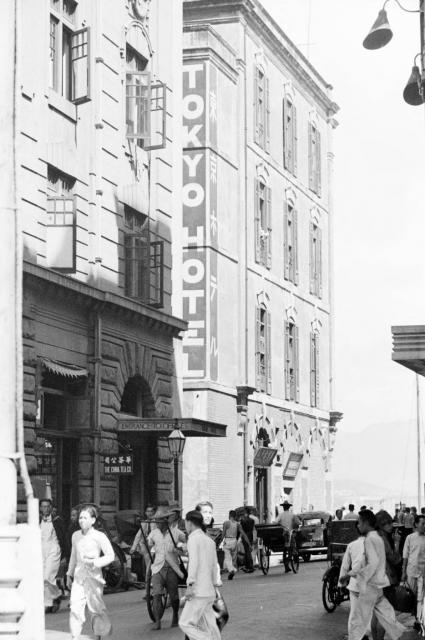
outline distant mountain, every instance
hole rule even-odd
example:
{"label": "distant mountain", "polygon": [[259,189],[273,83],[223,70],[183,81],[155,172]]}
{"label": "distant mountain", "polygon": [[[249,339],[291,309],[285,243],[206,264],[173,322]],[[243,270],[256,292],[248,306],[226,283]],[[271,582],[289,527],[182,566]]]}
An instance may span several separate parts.
{"label": "distant mountain", "polygon": [[[417,457],[415,425],[414,420],[402,423],[397,422],[370,425],[359,433],[344,433],[343,422],[337,434],[333,462],[335,497],[344,495],[365,496],[379,500],[387,496],[402,498],[406,496],[415,494],[417,485],[416,474]],[[425,480],[425,468],[422,480]]]}

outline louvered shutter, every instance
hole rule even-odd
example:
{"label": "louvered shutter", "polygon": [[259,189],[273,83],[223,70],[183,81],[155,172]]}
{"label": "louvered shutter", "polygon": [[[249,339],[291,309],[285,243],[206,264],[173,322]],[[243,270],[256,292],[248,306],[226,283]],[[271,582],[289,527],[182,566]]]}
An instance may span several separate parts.
{"label": "louvered shutter", "polygon": [[256,378],[256,387],[257,391],[261,391],[261,378],[260,355],[260,338],[261,316],[261,309],[258,307],[256,307],[256,314],[255,337],[255,356]]}
{"label": "louvered shutter", "polygon": [[320,132],[316,128],[316,143],[315,147],[316,159],[316,192],[319,197],[321,194],[321,136]]}
{"label": "louvered shutter", "polygon": [[254,85],[253,92],[254,98],[253,102],[254,118],[254,139],[256,143],[260,143],[259,124],[259,72],[258,68],[254,64],[254,75],[253,73],[254,81]]}
{"label": "louvered shutter", "polygon": [[282,101],[282,111],[283,133],[283,160],[284,168],[288,170],[288,143],[287,134],[288,136],[287,127],[287,102],[285,96]]}
{"label": "louvered shutter", "polygon": [[298,285],[299,281],[299,276],[298,253],[298,213],[296,209],[293,209],[292,214],[293,236],[293,248],[292,248],[294,271],[294,284]]}
{"label": "louvered shutter", "polygon": [[310,239],[309,237],[310,245],[310,293],[313,294],[315,293],[315,259],[314,236],[314,226],[313,222],[310,222]]}
{"label": "louvered shutter", "polygon": [[317,261],[316,272],[317,284],[316,289],[316,293],[321,299],[323,294],[322,279],[322,230],[317,227],[316,230],[316,257]]}
{"label": "louvered shutter", "polygon": [[255,239],[255,261],[260,264],[261,260],[261,231],[260,208],[260,184],[258,179],[255,179],[254,188],[255,188],[254,199],[254,207],[255,227],[254,231]]}
{"label": "louvered shutter", "polygon": [[298,327],[294,325],[294,367],[295,389],[295,401],[299,403],[299,394],[300,390],[299,385],[299,331]]}
{"label": "louvered shutter", "polygon": [[271,270],[272,262],[272,218],[271,195],[271,190],[268,186],[265,189],[265,196],[267,228],[267,233],[266,246],[267,250],[266,263],[267,268]]}
{"label": "louvered shutter", "polygon": [[284,206],[284,276],[285,280],[289,280],[289,248],[288,243],[289,221],[289,210],[288,203],[285,199]]}
{"label": "louvered shutter", "polygon": [[285,339],[284,343],[285,345],[285,352],[284,356],[285,362],[285,399],[290,401],[291,397],[291,391],[290,368],[290,326],[288,321],[285,321],[284,325]]}
{"label": "louvered shutter", "polygon": [[318,407],[320,406],[320,349],[320,345],[319,336],[317,333],[315,336],[315,387],[316,385],[315,394],[315,406]]}
{"label": "louvered shutter", "polygon": [[269,84],[269,79],[265,77],[265,112],[264,116],[265,138],[265,147],[266,151],[270,151],[270,107]]}
{"label": "louvered shutter", "polygon": [[308,154],[309,176],[309,188],[314,191],[315,183],[314,158],[313,156],[314,150],[313,137],[314,131],[313,126],[310,121],[308,124]]}
{"label": "louvered shutter", "polygon": [[292,170],[294,175],[297,176],[297,146],[298,142],[297,133],[297,110],[294,104],[292,107],[292,153],[293,163]]}
{"label": "louvered shutter", "polygon": [[266,342],[265,348],[266,366],[267,386],[266,390],[268,394],[272,394],[272,380],[271,357],[271,316],[270,312],[266,311],[266,326],[265,324]]}
{"label": "louvered shutter", "polygon": [[311,332],[310,337],[310,397],[311,395],[310,402],[312,407],[316,407],[316,379],[315,348],[315,334]]}

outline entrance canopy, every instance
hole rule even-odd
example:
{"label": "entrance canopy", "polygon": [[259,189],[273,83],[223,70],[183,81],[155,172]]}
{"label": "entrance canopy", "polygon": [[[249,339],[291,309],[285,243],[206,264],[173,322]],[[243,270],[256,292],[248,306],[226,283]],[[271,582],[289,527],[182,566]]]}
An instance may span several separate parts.
{"label": "entrance canopy", "polygon": [[135,434],[157,433],[160,436],[168,436],[173,430],[177,429],[181,430],[186,437],[226,437],[226,425],[195,418],[140,418],[136,417],[122,416],[118,421],[118,433]]}

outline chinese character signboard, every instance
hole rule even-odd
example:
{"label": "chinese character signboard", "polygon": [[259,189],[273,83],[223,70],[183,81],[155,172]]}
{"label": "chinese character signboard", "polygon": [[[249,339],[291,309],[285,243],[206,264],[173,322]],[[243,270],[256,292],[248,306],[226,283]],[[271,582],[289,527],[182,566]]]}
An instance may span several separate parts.
{"label": "chinese character signboard", "polygon": [[133,455],[127,454],[123,455],[113,455],[104,457],[104,471],[105,475],[127,475],[133,473]]}
{"label": "chinese character signboard", "polygon": [[266,447],[258,447],[255,452],[254,461],[254,467],[259,468],[265,468],[270,467],[277,453],[277,450],[272,448]]}
{"label": "chinese character signboard", "polygon": [[303,458],[303,454],[297,453],[290,453],[283,472],[283,480],[294,480],[296,477],[301,464]]}
{"label": "chinese character signboard", "polygon": [[183,340],[184,374],[185,378],[207,378],[217,381],[218,371],[217,301],[217,258],[218,236],[217,187],[218,157],[216,153],[217,135],[217,69],[207,62],[184,64],[183,83],[183,123],[184,127],[183,160],[183,314],[189,325]]}

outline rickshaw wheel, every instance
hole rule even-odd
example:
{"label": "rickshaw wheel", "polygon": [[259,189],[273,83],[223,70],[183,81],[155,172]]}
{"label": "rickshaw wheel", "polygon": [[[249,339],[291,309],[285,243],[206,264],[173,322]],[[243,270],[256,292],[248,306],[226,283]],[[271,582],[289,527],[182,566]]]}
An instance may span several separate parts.
{"label": "rickshaw wheel", "polygon": [[337,606],[338,574],[334,571],[330,571],[327,576],[323,579],[322,590],[322,600],[325,610],[329,613],[334,612]]}
{"label": "rickshaw wheel", "polygon": [[118,590],[122,585],[124,579],[125,569],[125,562],[122,556],[122,550],[115,543],[111,543],[114,553],[114,559],[112,563],[106,567],[103,571],[103,576],[108,587],[114,590]]}
{"label": "rickshaw wheel", "polygon": [[300,560],[299,556],[298,551],[294,549],[291,555],[290,563],[291,565],[292,571],[296,574],[299,570]]}
{"label": "rickshaw wheel", "polygon": [[[146,597],[147,607],[148,613],[152,621],[155,622],[155,619],[153,611],[153,606],[152,583],[151,585],[152,578],[152,574],[150,566],[146,573],[145,583],[146,585]],[[162,608],[160,617],[162,618],[166,607],[167,603],[168,594],[165,592],[162,596]]]}
{"label": "rickshaw wheel", "polygon": [[270,553],[269,548],[265,547],[260,549],[260,566],[262,571],[264,575],[267,575],[269,571],[270,561]]}

